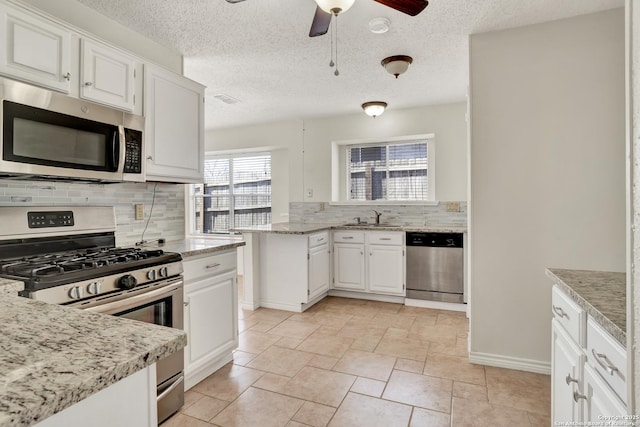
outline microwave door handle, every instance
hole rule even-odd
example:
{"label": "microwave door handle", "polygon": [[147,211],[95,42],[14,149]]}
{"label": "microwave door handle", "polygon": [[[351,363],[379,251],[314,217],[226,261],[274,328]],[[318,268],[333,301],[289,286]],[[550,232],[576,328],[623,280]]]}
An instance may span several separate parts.
{"label": "microwave door handle", "polygon": [[120,148],[120,126],[115,131],[111,133],[110,149],[108,153],[108,165],[112,171],[118,171],[120,164],[119,160]]}

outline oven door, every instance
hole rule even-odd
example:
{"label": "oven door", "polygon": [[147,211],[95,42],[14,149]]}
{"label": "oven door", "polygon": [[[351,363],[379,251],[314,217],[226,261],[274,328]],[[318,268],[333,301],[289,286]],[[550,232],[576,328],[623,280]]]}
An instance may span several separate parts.
{"label": "oven door", "polygon": [[[179,329],[183,329],[183,281],[182,276],[157,282],[147,289],[134,289],[122,295],[117,295],[114,300],[107,299],[102,302],[91,303],[85,310],[107,314]],[[184,405],[184,360],[183,349],[156,363],[157,377],[158,422],[160,423],[179,410]]]}

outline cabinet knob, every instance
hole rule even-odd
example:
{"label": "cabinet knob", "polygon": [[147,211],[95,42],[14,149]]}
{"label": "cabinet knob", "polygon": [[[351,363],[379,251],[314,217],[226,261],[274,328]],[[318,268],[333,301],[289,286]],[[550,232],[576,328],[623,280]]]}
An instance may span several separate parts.
{"label": "cabinet knob", "polygon": [[147,160],[153,160],[153,156],[149,155],[147,156]]}
{"label": "cabinet knob", "polygon": [[93,83],[91,82],[85,82],[84,85],[89,87],[93,85]]}
{"label": "cabinet knob", "polygon": [[65,80],[69,81],[71,77],[70,73],[68,71],[66,74],[62,76]]}
{"label": "cabinet knob", "polygon": [[568,386],[569,385],[573,382],[577,384],[578,382],[578,380],[571,377],[568,373],[565,379],[565,380]]}
{"label": "cabinet knob", "polygon": [[184,302],[183,303],[183,304],[185,307],[189,305],[189,303],[190,302],[186,301]]}
{"label": "cabinet knob", "polygon": [[584,395],[579,393],[576,391],[574,391],[573,394],[573,398],[576,403],[581,399],[587,400],[587,396]]}

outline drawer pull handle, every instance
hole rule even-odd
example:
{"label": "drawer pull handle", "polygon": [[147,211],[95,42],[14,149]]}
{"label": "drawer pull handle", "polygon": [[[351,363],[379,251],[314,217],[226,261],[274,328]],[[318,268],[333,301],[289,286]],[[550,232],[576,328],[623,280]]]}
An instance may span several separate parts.
{"label": "drawer pull handle", "polygon": [[391,238],[380,238],[380,240],[387,241],[391,240]]}
{"label": "drawer pull handle", "polygon": [[587,400],[587,396],[584,395],[579,393],[576,391],[574,391],[573,394],[573,399],[576,403],[581,399]]}
{"label": "drawer pull handle", "polygon": [[620,370],[614,365],[613,365],[604,353],[597,353],[594,348],[593,350],[592,348],[592,354],[594,355],[595,359],[601,367],[607,371],[611,376],[615,373],[613,372],[617,372]]}
{"label": "drawer pull handle", "polygon": [[566,318],[569,319],[569,317],[565,311],[560,307],[558,307],[554,305],[552,305],[553,312],[559,316],[560,318],[564,317],[568,317]]}
{"label": "drawer pull handle", "polygon": [[578,380],[571,377],[568,373],[565,379],[567,385],[570,385],[572,382],[578,384]]}
{"label": "drawer pull handle", "polygon": [[214,263],[216,264],[211,264],[206,266],[206,269],[211,269],[216,268],[222,265],[219,263]]}
{"label": "drawer pull handle", "polygon": [[319,242],[324,241],[324,238],[318,238],[317,241]]}
{"label": "drawer pull handle", "polygon": [[342,238],[346,240],[347,239],[352,239],[355,237],[351,236],[346,236]]}

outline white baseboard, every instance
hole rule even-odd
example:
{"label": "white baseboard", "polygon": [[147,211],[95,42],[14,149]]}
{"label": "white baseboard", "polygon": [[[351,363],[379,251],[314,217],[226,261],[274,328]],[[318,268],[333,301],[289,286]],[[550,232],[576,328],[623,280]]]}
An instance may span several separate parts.
{"label": "white baseboard", "polygon": [[185,388],[185,392],[233,360],[233,355],[232,351],[230,351],[221,355],[207,363],[194,369],[185,369],[185,378],[184,382]]}
{"label": "white baseboard", "polygon": [[550,362],[543,362],[535,360],[505,356],[501,355],[475,352],[470,352],[469,357],[469,362],[477,364],[512,369],[536,373],[550,375],[551,373],[551,366]]}
{"label": "white baseboard", "polygon": [[268,308],[299,313],[303,311],[300,304],[288,304],[276,303],[265,301],[260,301],[260,307]]}
{"label": "white baseboard", "polygon": [[331,289],[328,294],[329,296],[333,296],[349,298],[369,300],[403,304],[406,298],[402,296],[385,295],[381,294],[366,293],[353,291],[345,291],[341,290]]}
{"label": "white baseboard", "polygon": [[452,311],[467,312],[467,304],[453,303],[425,300],[405,298],[405,305],[415,307],[427,308]]}
{"label": "white baseboard", "polygon": [[255,311],[256,309],[260,307],[260,305],[258,304],[253,303],[249,302],[250,303],[244,302],[241,303],[241,308],[245,310]]}

